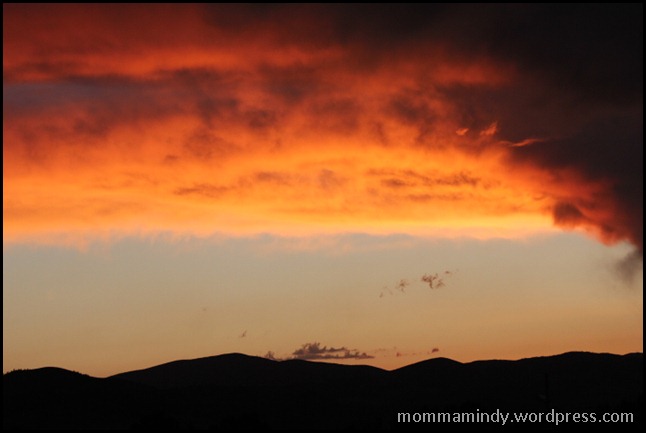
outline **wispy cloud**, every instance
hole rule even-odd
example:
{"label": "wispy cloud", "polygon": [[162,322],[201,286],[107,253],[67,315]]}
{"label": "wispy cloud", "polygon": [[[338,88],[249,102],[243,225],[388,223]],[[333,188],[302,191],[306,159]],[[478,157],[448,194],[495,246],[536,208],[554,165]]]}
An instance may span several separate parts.
{"label": "wispy cloud", "polygon": [[425,274],[421,277],[421,281],[428,284],[431,289],[437,289],[445,286],[444,280],[444,276],[451,275],[450,271],[446,271],[441,275],[437,273],[431,274]]}
{"label": "wispy cloud", "polygon": [[397,284],[395,287],[396,290],[398,290],[403,293],[405,292],[405,288],[411,284],[405,279],[401,279]]}
{"label": "wispy cloud", "polygon": [[[426,273],[420,279],[420,281],[426,284],[430,289],[438,289],[446,285],[445,280],[453,275],[455,271],[446,270],[442,272]],[[406,288],[412,285],[408,279],[400,279],[395,285],[393,289],[385,285],[380,292],[379,297],[382,298],[387,294],[392,295],[397,292],[406,293]]]}
{"label": "wispy cloud", "polygon": [[614,270],[620,278],[623,283],[628,284],[632,283],[640,271],[643,271],[643,259],[642,254],[636,250],[629,253],[614,265]]}
{"label": "wispy cloud", "polygon": [[428,355],[432,355],[439,352],[440,350],[439,348],[435,347],[430,350],[424,351],[410,352],[406,352],[396,351],[395,356],[396,357],[410,357],[414,356],[416,357]]}

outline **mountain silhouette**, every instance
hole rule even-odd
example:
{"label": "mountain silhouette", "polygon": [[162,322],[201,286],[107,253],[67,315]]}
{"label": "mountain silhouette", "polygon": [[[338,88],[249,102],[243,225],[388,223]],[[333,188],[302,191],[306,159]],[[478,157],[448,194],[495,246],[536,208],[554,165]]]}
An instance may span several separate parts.
{"label": "mountain silhouette", "polygon": [[[54,367],[14,371],[3,375],[3,428],[12,428],[208,429],[215,428],[249,429],[254,428],[308,429],[378,428],[430,429],[429,424],[397,424],[397,412],[529,411],[632,412],[635,422],[621,427],[643,428],[643,353],[620,355],[573,352],[560,355],[523,359],[515,361],[493,360],[462,363],[444,358],[434,358],[391,371],[367,366],[354,366],[298,360],[277,361],[239,354],[231,354],[172,362],[141,370],[126,372],[106,378],[97,378]],[[464,425],[442,425],[442,430],[461,429]],[[543,425],[549,431],[554,425]]]}
{"label": "mountain silhouette", "polygon": [[294,360],[278,361],[235,353],[190,360],[175,361],[146,369],[118,374],[112,377],[154,386],[161,389],[194,386],[274,386],[308,384],[312,385],[324,383],[354,381],[384,375],[386,371],[370,366],[355,366]]}

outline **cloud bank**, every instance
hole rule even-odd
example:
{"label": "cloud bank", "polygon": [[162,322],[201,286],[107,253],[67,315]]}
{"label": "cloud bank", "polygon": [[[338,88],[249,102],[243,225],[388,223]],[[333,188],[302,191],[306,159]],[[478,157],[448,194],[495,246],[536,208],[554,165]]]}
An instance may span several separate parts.
{"label": "cloud bank", "polygon": [[203,234],[216,232],[301,234],[356,231],[379,233],[403,232],[449,236],[517,236],[553,228],[584,230],[605,243],[631,242],[641,256],[643,245],[643,54],[642,5],[3,5],[4,242],[56,242],[87,237],[165,232]]}

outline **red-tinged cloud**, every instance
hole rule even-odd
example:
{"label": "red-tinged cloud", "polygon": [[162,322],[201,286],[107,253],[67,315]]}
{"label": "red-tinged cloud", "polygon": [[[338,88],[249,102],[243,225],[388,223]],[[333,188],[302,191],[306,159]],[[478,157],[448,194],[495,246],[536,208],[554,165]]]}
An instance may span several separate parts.
{"label": "red-tinged cloud", "polygon": [[427,284],[428,284],[429,288],[432,289],[437,289],[443,287],[445,285],[443,277],[438,274],[439,273],[436,273],[432,274],[425,274],[421,277],[421,281]]}
{"label": "red-tinged cloud", "polygon": [[159,233],[257,233],[306,234],[343,231],[406,232],[448,236],[515,236],[556,227],[585,230],[607,243],[628,241],[643,250],[642,31],[641,6],[363,5],[3,5],[4,242],[73,242],[90,237]]}
{"label": "red-tinged cloud", "polygon": [[398,351],[395,353],[395,357],[399,358],[400,357],[409,357],[414,356],[418,357],[419,356],[432,355],[439,352],[440,348],[435,347],[430,350],[425,352],[402,352]]}

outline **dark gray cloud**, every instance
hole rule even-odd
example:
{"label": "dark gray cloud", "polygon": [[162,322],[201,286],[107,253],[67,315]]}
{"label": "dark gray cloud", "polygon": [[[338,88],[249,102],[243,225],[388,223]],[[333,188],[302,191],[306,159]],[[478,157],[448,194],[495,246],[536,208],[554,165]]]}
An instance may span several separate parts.
{"label": "dark gray cloud", "polygon": [[537,165],[543,168],[551,168],[554,173],[575,170],[583,179],[591,184],[603,182],[609,186],[605,189],[593,196],[581,193],[574,188],[570,193],[564,187],[562,193],[567,196],[554,207],[554,219],[557,224],[563,222],[570,224],[578,222],[591,224],[597,227],[608,241],[627,240],[634,244],[640,252],[643,248],[643,147],[642,112],[641,107],[630,109],[617,108],[624,114],[608,116],[594,115],[576,131],[571,132],[567,137],[549,140],[533,145],[513,149],[512,157],[519,163]]}
{"label": "dark gray cloud", "polygon": [[356,350],[343,347],[336,348],[332,347],[322,346],[319,342],[315,342],[311,343],[306,343],[292,353],[292,359],[313,360],[331,360],[354,359],[370,359],[375,357]]}
{"label": "dark gray cloud", "polygon": [[643,256],[637,251],[633,251],[617,262],[614,266],[615,271],[623,283],[629,285],[634,281],[639,272],[643,272]]}
{"label": "dark gray cloud", "polygon": [[359,359],[371,359],[375,356],[369,355],[365,352],[361,352],[355,349],[349,349],[345,346],[336,348],[332,347],[323,346],[318,342],[304,343],[300,348],[295,350],[290,356],[284,357],[279,357],[272,351],[268,351],[264,357],[271,360],[281,361],[288,360],[336,360]]}
{"label": "dark gray cloud", "polygon": [[[375,357],[370,355],[365,352],[360,352],[354,349],[349,349],[345,346],[341,347],[333,347],[321,346],[321,344],[317,342],[305,343],[298,349],[296,349],[288,359],[320,360],[361,359],[370,359]],[[276,359],[272,352],[268,352],[273,356],[269,359]]]}

